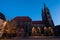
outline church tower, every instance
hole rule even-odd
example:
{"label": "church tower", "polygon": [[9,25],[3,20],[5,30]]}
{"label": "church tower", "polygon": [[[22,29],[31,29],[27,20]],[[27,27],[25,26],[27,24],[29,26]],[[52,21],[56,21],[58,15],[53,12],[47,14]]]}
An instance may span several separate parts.
{"label": "church tower", "polygon": [[53,21],[51,17],[49,9],[47,8],[45,4],[44,5],[44,9],[42,11],[42,19],[45,24],[45,26],[49,27],[47,26],[49,26],[53,27],[54,25]]}

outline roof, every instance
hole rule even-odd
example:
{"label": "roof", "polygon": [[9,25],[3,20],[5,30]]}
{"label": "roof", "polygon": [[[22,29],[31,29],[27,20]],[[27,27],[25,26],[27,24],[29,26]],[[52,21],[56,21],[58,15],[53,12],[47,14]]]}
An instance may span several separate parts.
{"label": "roof", "polygon": [[32,24],[43,24],[43,22],[41,21],[32,21]]}
{"label": "roof", "polygon": [[12,20],[21,21],[31,21],[31,18],[27,16],[18,16],[16,17]]}

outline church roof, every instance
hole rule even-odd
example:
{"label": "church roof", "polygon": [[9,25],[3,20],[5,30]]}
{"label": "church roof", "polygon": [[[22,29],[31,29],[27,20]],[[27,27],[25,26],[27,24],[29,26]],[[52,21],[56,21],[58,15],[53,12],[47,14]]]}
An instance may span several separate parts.
{"label": "church roof", "polygon": [[43,24],[43,21],[32,21],[32,24]]}

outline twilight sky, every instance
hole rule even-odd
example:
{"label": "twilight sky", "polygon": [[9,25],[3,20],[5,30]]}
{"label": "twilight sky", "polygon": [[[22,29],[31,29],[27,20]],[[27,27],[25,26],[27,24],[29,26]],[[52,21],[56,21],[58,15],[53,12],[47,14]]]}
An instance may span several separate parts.
{"label": "twilight sky", "polygon": [[17,16],[28,16],[33,20],[42,20],[42,14],[41,16],[42,12],[42,9],[44,5],[44,1],[46,5],[48,8],[49,8],[51,16],[52,16],[53,21],[55,25],[59,25],[60,23],[60,0],[0,0],[0,12],[2,12],[5,16],[7,20],[10,20],[16,17]]}

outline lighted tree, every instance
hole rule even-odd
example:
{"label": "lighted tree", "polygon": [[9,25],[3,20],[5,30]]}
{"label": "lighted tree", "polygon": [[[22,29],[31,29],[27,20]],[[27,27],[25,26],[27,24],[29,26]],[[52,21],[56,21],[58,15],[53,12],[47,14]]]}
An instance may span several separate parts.
{"label": "lighted tree", "polygon": [[16,34],[16,25],[13,25],[11,21],[10,23],[8,20],[6,29],[7,35],[8,36],[14,36],[12,35]]}
{"label": "lighted tree", "polygon": [[41,35],[41,31],[40,27],[37,27],[37,35]]}

